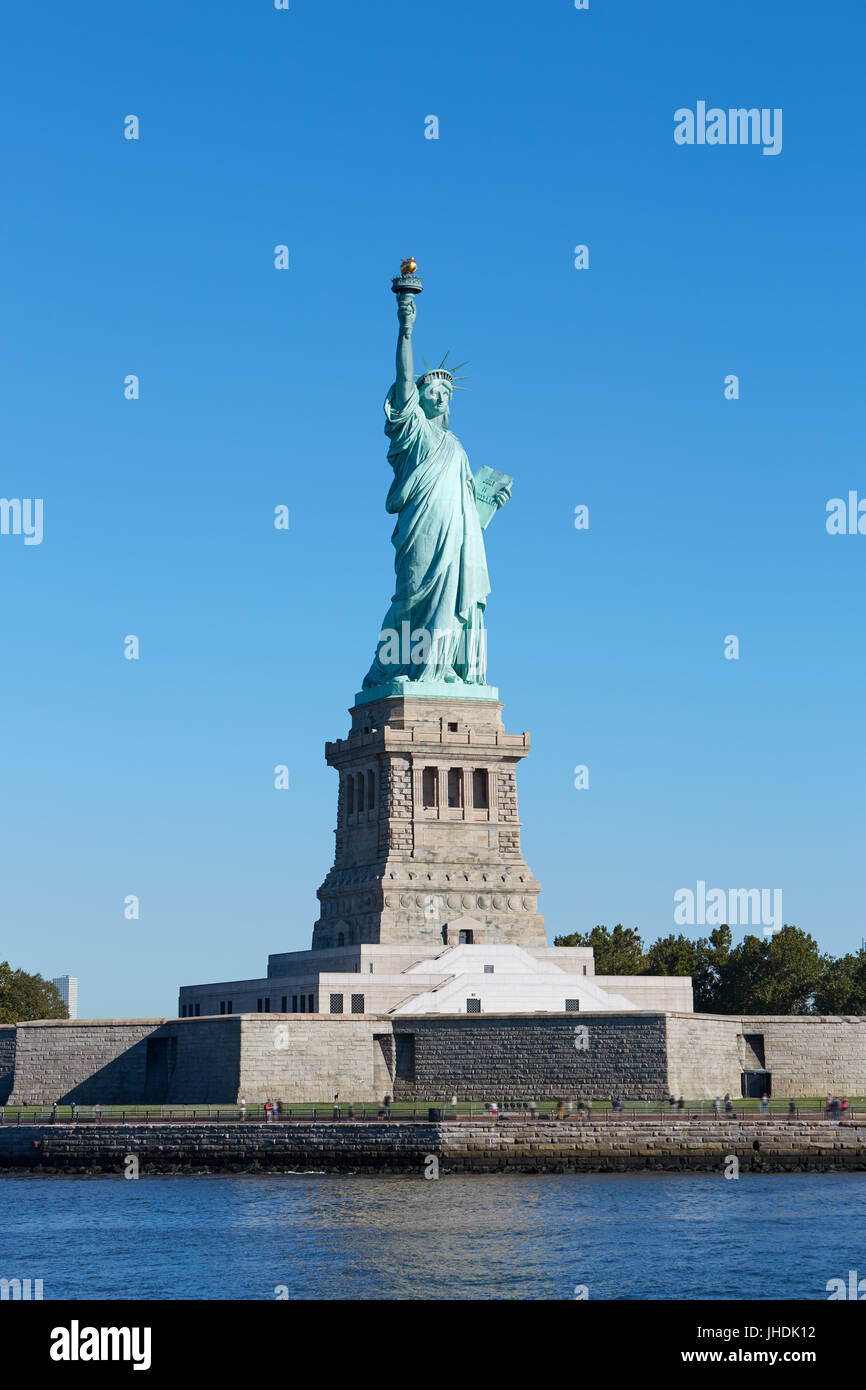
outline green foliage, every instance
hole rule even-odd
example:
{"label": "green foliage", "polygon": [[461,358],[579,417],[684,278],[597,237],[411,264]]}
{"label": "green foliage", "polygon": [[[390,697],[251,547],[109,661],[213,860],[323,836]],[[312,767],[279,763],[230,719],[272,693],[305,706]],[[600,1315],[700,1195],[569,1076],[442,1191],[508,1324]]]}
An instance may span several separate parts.
{"label": "green foliage", "polygon": [[612,932],[604,925],[598,925],[588,933],[573,933],[567,936],[555,938],[554,944],[558,946],[589,946],[593,948],[596,975],[637,975],[645,972],[645,961],[641,937],[635,929],[626,929],[620,924],[616,924]]}
{"label": "green foliage", "polygon": [[59,1019],[68,1017],[68,1011],[56,987],[37,974],[33,975],[21,970],[12,970],[8,962],[0,962],[0,1024],[7,1024],[38,1019]]}
{"label": "green foliage", "polygon": [[749,935],[730,953],[722,974],[719,1011],[729,1013],[780,1014],[802,1014],[812,1012],[816,992],[820,982],[823,964],[818,945],[810,935],[793,926],[788,925],[770,938],[764,939]]}
{"label": "green foliage", "polygon": [[835,959],[828,956],[824,958],[821,978],[815,993],[815,1012],[823,1014],[866,1014],[866,951],[862,950]]}
{"label": "green foliage", "polygon": [[639,933],[631,928],[596,926],[592,931],[556,938],[555,945],[589,945],[595,950],[596,972],[601,975],[637,974],[692,977],[696,1013],[790,1015],[816,1013],[866,1014],[866,950],[837,959],[821,955],[816,941],[806,932],[787,924],[769,939],[748,935],[734,948],[730,926],[723,924],[713,929],[708,936],[694,939],[674,933],[651,944],[645,953]]}

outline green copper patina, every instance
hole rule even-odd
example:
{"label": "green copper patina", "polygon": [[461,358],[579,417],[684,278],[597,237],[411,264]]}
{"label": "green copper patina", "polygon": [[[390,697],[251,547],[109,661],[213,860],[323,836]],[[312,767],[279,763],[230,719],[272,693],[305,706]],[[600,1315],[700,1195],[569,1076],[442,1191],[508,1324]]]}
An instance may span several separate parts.
{"label": "green copper patina", "polygon": [[450,405],[456,379],[443,362],[416,379],[412,343],[417,295],[423,288],[410,259],[394,281],[399,325],[395,381],[385,401],[385,431],[390,440],[388,458],[395,473],[385,507],[398,518],[392,537],[395,548],[396,592],[382,624],[377,653],[355,702],[361,703],[391,695],[498,700],[498,690],[486,685],[486,635],[482,618],[490,589],[482,530],[510,496],[511,477],[486,467],[474,479],[465,450],[450,428]]}

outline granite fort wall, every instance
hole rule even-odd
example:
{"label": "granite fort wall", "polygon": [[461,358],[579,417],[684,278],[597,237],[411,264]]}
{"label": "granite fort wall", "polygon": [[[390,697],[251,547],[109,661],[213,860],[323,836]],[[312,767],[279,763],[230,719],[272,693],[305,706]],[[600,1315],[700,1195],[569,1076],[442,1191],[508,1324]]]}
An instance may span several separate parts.
{"label": "granite fort wall", "polygon": [[16,1042],[16,1031],[14,1026],[0,1028],[0,1104],[4,1104],[12,1091]]}
{"label": "granite fort wall", "polygon": [[162,1020],[103,1020],[87,1023],[76,1021],[52,1020],[17,1024],[16,1036],[15,1077],[10,1100],[14,1103],[51,1103],[55,1101],[108,1104],[128,1101],[145,1090],[146,1052],[144,1041],[160,1024]]}
{"label": "granite fort wall", "polygon": [[44,1021],[18,1024],[14,1082],[10,1099],[14,1103],[112,1104],[213,1103],[236,1101],[238,1090],[240,1022],[237,1018],[192,1020],[152,1020]]}
{"label": "granite fort wall", "polygon": [[770,1088],[774,1097],[803,1097],[833,1094],[866,1095],[866,1018],[842,1016],[724,1016],[668,1014],[667,1019],[667,1066],[672,1093],[694,1099],[729,1094],[739,1097],[743,1070],[764,1070],[770,1074]]}
{"label": "granite fort wall", "polygon": [[395,1099],[440,1099],[456,1092],[462,1098],[497,1100],[586,1095],[596,1097],[617,1093],[638,1099],[657,1099],[667,1094],[667,1064],[664,1014],[584,1014],[574,1015],[521,1015],[395,1016],[392,1020],[395,1043]]}
{"label": "granite fort wall", "polygon": [[764,1035],[765,1068],[771,1073],[773,1093],[778,1096],[804,1096],[832,1094],[866,1095],[866,1018],[834,1016],[799,1017],[752,1017],[741,1018],[742,1030],[746,1035]]}
{"label": "granite fort wall", "polygon": [[672,1092],[693,1099],[740,1093],[743,1070],[767,1070],[774,1097],[866,1093],[866,1017],[743,1017],[637,1012],[588,1014],[392,1016],[231,1015],[180,1020],[39,1021],[0,1030],[0,1104],[9,1088],[8,1067],[15,1051],[11,1103],[152,1104],[235,1103],[242,1094],[251,1102],[273,1098],[288,1102],[342,1100],[372,1101],[389,1092],[397,1099],[441,1101],[457,1091],[462,1099],[493,1100],[621,1096],[631,1099],[658,1099]]}
{"label": "granite fort wall", "polygon": [[390,1077],[379,1069],[384,1052],[375,1035],[383,1035],[390,1044],[391,1022],[363,1016],[343,1016],[255,1015],[242,1018],[240,1088],[247,1101],[258,1102],[273,1098],[287,1103],[330,1100],[337,1093],[346,1100],[369,1101],[380,1099],[390,1088]]}
{"label": "granite fort wall", "polygon": [[743,1031],[739,1017],[668,1014],[666,1024],[668,1081],[672,1095],[696,1099],[721,1097],[728,1093],[735,1098],[740,1098],[742,1065],[739,1057],[738,1037]]}
{"label": "granite fort wall", "polygon": [[288,1102],[329,1099],[336,1093],[359,1101],[379,1099],[390,1087],[390,1075],[382,1072],[383,1050],[374,1035],[382,1033],[390,1040],[390,1023],[364,1017],[333,1019],[272,1014],[168,1020],[43,1021],[19,1025],[12,1102],[22,1104],[78,1103],[83,1104],[234,1104],[242,1094],[251,1102],[275,1098]]}
{"label": "granite fort wall", "polygon": [[141,1179],[158,1172],[276,1169],[413,1174],[423,1181],[431,1156],[439,1160],[440,1174],[506,1171],[536,1172],[671,1170],[715,1172],[722,1181],[733,1154],[744,1172],[866,1170],[866,1122],[698,1119],[526,1121],[516,1120],[453,1122],[344,1122],[92,1124],[0,1125],[0,1170],[24,1169],[48,1172],[123,1171],[128,1155],[138,1156]]}

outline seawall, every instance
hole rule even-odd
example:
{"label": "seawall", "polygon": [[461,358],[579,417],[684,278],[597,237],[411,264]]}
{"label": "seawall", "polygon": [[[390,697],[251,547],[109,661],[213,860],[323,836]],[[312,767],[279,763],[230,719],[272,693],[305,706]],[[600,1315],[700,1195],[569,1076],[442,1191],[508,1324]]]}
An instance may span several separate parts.
{"label": "seawall", "polygon": [[732,1154],[738,1159],[741,1171],[866,1171],[866,1121],[797,1120],[756,1118],[733,1120],[708,1117],[688,1119],[549,1120],[359,1121],[88,1123],[0,1125],[0,1171],[31,1171],[47,1173],[122,1172],[130,1154],[138,1156],[140,1175],[174,1172],[309,1171],[422,1174],[431,1154],[437,1158],[442,1174],[480,1172],[720,1171]]}

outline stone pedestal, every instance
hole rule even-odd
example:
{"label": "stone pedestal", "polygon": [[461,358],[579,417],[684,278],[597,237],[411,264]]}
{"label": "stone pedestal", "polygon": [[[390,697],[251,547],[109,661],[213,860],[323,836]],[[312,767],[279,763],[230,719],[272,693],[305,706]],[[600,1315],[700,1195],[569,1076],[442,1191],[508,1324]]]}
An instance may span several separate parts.
{"label": "stone pedestal", "polygon": [[545,927],[536,905],[540,888],[521,855],[515,766],[529,751],[529,735],[505,733],[499,701],[398,696],[357,704],[351,711],[352,725],[349,737],[326,745],[326,760],[340,775],[335,864],[318,891],[322,912],[313,932],[313,949],[364,943],[415,943],[425,948],[469,942],[546,946]]}

